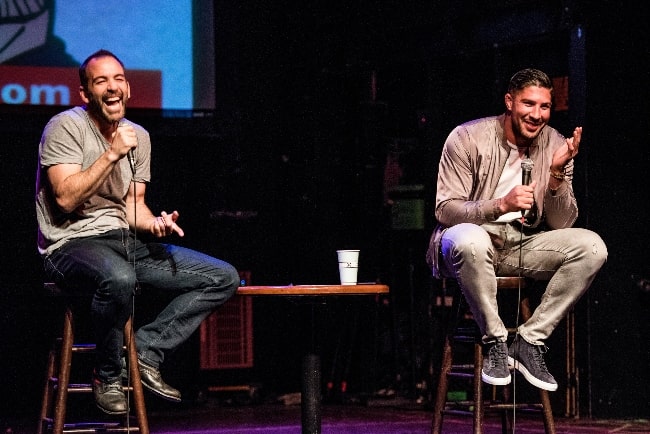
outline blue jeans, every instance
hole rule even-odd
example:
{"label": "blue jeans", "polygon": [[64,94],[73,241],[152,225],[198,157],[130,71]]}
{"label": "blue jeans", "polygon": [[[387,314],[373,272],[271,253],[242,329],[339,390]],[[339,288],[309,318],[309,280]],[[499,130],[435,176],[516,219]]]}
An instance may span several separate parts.
{"label": "blue jeans", "polygon": [[483,336],[483,341],[506,341],[508,335],[507,330],[500,317],[497,302],[496,276],[521,276],[549,282],[539,304],[528,321],[518,327],[518,334],[530,344],[541,345],[589,287],[597,274],[606,261],[608,253],[603,240],[594,232],[581,228],[571,228],[543,231],[521,229],[514,223],[490,223],[479,226],[471,223],[462,223],[446,229],[441,240],[441,271],[444,276],[456,279],[470,307]]}
{"label": "blue jeans", "polygon": [[97,347],[97,358],[94,376],[104,382],[116,380],[120,377],[124,326],[132,312],[134,290],[138,284],[144,291],[150,286],[174,294],[174,298],[152,322],[139,328],[136,333],[136,343],[139,358],[151,366],[159,367],[166,357],[190,337],[208,315],[231,297],[239,286],[239,274],[233,266],[225,262],[183,247],[155,242],[143,242],[127,230],[118,229],[96,236],[75,239],[66,243],[46,258],[44,265],[46,277],[72,295],[92,295],[91,312]]}

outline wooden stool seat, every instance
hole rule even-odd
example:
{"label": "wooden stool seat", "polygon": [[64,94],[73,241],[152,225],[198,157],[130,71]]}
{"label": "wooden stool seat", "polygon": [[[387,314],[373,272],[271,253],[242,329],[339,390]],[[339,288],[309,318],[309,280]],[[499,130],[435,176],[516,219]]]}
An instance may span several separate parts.
{"label": "wooden stool seat", "polygon": [[48,355],[47,370],[37,434],[42,434],[50,431],[55,434],[67,433],[118,432],[139,432],[145,434],[149,434],[149,430],[144,399],[144,395],[138,367],[137,354],[133,333],[132,318],[128,319],[124,329],[125,346],[127,353],[130,381],[130,385],[125,386],[125,393],[132,393],[136,422],[132,427],[129,421],[129,410],[123,422],[91,422],[65,423],[68,393],[92,393],[92,384],[70,384],[70,377],[73,354],[95,352],[95,345],[75,343],[74,328],[74,310],[73,302],[76,297],[65,294],[54,283],[45,283],[44,288],[49,297],[62,297],[65,301],[62,336],[54,344]]}
{"label": "wooden stool seat", "polygon": [[[502,416],[502,432],[512,432],[507,412],[524,409],[536,409],[541,411],[546,434],[555,434],[555,426],[548,391],[540,389],[540,403],[515,403],[509,402],[509,386],[501,386],[504,390],[504,399],[500,401],[484,401],[481,374],[483,359],[482,345],[477,326],[465,327],[457,327],[462,313],[461,305],[464,300],[461,291],[455,293],[451,319],[448,324],[443,346],[443,352],[434,406],[434,410],[431,433],[436,434],[442,433],[443,414],[450,412],[447,401],[448,381],[450,377],[460,377],[473,379],[473,399],[462,403],[473,414],[473,434],[481,434],[483,430],[483,418],[485,410],[500,411]],[[454,344],[463,342],[473,344],[473,364],[453,364],[453,350]],[[497,277],[497,290],[507,289],[514,290],[525,288],[528,282],[524,277]],[[520,314],[523,321],[527,320],[532,314],[527,297],[522,296],[520,302]],[[508,331],[513,334],[517,329],[513,328]]]}

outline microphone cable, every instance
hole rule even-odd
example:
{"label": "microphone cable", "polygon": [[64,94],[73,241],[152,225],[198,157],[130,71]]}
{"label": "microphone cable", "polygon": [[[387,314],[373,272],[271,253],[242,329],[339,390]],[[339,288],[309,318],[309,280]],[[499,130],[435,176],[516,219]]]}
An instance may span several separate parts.
{"label": "microphone cable", "polygon": [[[134,236],[133,245],[133,256],[132,263],[133,269],[136,274],[136,280],[134,289],[132,294],[131,315],[131,326],[128,332],[129,334],[129,351],[132,344],[136,349],[136,365],[133,369],[139,369],[139,364],[137,360],[137,347],[135,341],[135,304],[136,296],[140,291],[139,283],[137,279],[136,263],[137,237],[137,193],[136,189],[137,185],[136,178],[136,163],[135,152],[132,147],[128,152],[127,156],[132,174],[132,178],[131,182],[133,187],[133,220],[134,228],[133,232]],[[128,379],[127,383],[130,390],[133,390],[133,386],[131,382],[130,368],[128,371]],[[130,394],[127,394],[127,409],[130,409]],[[127,430],[130,430],[130,419],[127,412]]]}
{"label": "microphone cable", "polygon": [[[137,234],[137,213],[136,174],[136,161],[134,151],[132,147],[127,153],[127,157],[131,171],[131,182],[133,189],[133,215],[134,225],[133,233],[134,237],[133,244],[133,254],[132,263],[134,274],[136,271],[136,256]],[[139,291],[139,286],[136,273],[136,281],[134,289],[132,293],[132,300],[130,318],[131,325],[128,331],[126,350],[128,355],[130,352],[130,346],[135,344],[134,322],[135,316],[135,296]],[[126,415],[125,428],[127,432],[130,432],[130,424],[131,392],[133,389],[131,371],[132,367],[127,362],[126,367],[127,382],[126,387],[127,392],[126,397],[127,411]],[[122,120],[115,122],[116,133],[118,127],[122,125]],[[134,369],[139,369],[136,359],[136,365]]]}
{"label": "microphone cable", "polygon": [[[521,312],[522,288],[522,280],[523,276],[522,272],[523,266],[523,250],[522,246],[523,242],[523,227],[525,218],[522,214],[521,218],[521,225],[519,245],[518,272],[517,304],[516,310],[515,335],[514,339],[517,339],[518,333],[519,320]],[[512,433],[516,433],[516,419],[517,397],[517,389],[516,378],[517,378],[515,366],[516,362],[513,357],[512,389]]]}
{"label": "microphone cable", "polygon": [[[519,245],[518,270],[518,280],[515,330],[515,340],[518,335],[519,320],[521,313],[522,288],[523,268],[523,233],[525,221],[525,211],[522,210],[520,220],[521,226],[520,230]],[[516,432],[516,412],[517,402],[516,371],[514,366],[516,362],[513,357],[512,390],[512,430],[513,434]],[[533,164],[532,159],[530,161],[528,149],[525,154],[525,158],[522,161],[522,181],[526,184],[530,182],[530,173],[532,172]],[[528,171],[528,173],[524,173],[524,171]]]}

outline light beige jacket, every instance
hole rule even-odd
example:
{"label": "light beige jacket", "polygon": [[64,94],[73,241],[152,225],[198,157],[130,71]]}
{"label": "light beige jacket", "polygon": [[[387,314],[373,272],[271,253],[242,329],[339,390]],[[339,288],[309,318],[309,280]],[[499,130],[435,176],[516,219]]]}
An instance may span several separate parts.
{"label": "light beige jacket", "polygon": [[[505,137],[504,128],[505,114],[498,116],[479,119],[457,126],[449,135],[444,145],[439,164],[435,210],[437,225],[431,237],[426,257],[435,277],[440,277],[438,266],[440,239],[445,229],[460,223],[473,223],[478,225],[495,221],[499,216],[497,201],[493,196],[502,172],[506,164],[510,150]],[[553,192],[548,188],[549,173],[554,151],[565,144],[565,137],[553,128],[547,125],[542,130],[531,147],[529,157],[535,162],[530,179],[538,181],[534,192],[536,217],[525,225],[531,228],[557,229],[571,227],[577,219],[578,209],[572,186],[574,164],[572,159],[565,168],[565,180],[557,191]],[[536,198],[543,198],[542,202]]]}

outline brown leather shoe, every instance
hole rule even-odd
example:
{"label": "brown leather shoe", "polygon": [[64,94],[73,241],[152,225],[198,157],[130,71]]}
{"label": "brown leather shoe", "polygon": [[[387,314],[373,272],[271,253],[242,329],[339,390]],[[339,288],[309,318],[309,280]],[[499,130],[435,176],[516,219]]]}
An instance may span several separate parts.
{"label": "brown leather shoe", "polygon": [[162,378],[159,369],[150,366],[140,360],[138,360],[139,369],[142,385],[152,392],[165,399],[170,401],[179,402],[181,401],[181,395],[180,391],[166,384]]}
{"label": "brown leather shoe", "polygon": [[127,404],[125,394],[120,380],[110,383],[104,383],[97,379],[93,379],[93,392],[96,404],[99,409],[108,414],[115,415],[122,415],[127,413]]}

